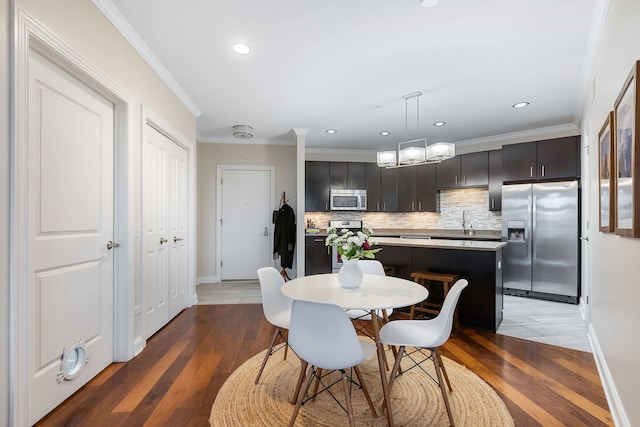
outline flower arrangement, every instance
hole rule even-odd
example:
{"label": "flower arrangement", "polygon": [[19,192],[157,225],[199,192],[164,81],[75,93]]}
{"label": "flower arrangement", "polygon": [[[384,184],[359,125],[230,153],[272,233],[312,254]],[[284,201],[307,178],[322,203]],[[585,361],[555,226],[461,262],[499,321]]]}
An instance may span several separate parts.
{"label": "flower arrangement", "polygon": [[364,258],[371,259],[375,258],[375,253],[381,250],[380,248],[374,249],[371,247],[377,243],[371,239],[372,230],[363,225],[362,231],[353,232],[353,230],[343,229],[339,232],[334,228],[329,228],[327,237],[324,245],[336,247],[341,258],[348,260],[355,259],[360,259]]}

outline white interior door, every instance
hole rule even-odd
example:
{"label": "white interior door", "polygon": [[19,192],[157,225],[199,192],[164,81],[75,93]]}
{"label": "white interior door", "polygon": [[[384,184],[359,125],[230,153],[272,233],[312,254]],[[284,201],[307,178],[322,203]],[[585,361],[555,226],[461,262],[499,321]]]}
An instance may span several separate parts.
{"label": "white interior door", "polygon": [[168,215],[169,227],[169,314],[171,319],[187,306],[187,247],[184,242],[188,231],[187,226],[188,186],[187,180],[188,170],[187,150],[172,142],[169,146],[168,183],[169,191]]}
{"label": "white interior door", "polygon": [[186,247],[184,243],[187,227],[187,200],[187,152],[151,126],[146,125],[143,149],[143,234],[143,276],[145,319],[145,334],[147,339],[168,322],[176,314],[186,307],[187,261]]}
{"label": "white interior door", "polygon": [[259,169],[253,168],[222,168],[221,173],[221,179],[219,189],[221,193],[221,216],[219,220],[221,239],[221,280],[244,280],[257,279],[257,269],[265,266],[272,265],[272,216],[274,194],[273,185],[273,171],[268,168]]}
{"label": "white interior door", "polygon": [[[34,52],[30,52],[29,62],[28,113],[28,202],[27,305],[28,421],[31,425],[73,393],[113,361],[113,250],[107,250],[107,242],[113,238],[114,107],[111,103],[46,59]],[[60,374],[74,364],[63,359],[63,351],[82,341],[89,356],[88,364],[79,363],[77,372],[68,372],[67,380]]]}

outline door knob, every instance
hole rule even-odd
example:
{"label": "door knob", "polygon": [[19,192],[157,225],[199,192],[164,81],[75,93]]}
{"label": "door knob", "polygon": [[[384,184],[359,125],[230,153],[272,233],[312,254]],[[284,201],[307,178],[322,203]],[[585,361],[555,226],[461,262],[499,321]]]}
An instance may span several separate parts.
{"label": "door knob", "polygon": [[179,238],[175,236],[174,237],[173,239],[174,243],[178,243],[176,242],[181,241],[185,240],[183,238]]}
{"label": "door knob", "polygon": [[168,240],[161,237],[160,240],[160,244],[162,244],[168,242]]}
{"label": "door knob", "polygon": [[111,241],[109,241],[106,246],[107,246],[107,249],[110,250],[114,248],[116,248],[120,246],[118,243],[114,243]]}

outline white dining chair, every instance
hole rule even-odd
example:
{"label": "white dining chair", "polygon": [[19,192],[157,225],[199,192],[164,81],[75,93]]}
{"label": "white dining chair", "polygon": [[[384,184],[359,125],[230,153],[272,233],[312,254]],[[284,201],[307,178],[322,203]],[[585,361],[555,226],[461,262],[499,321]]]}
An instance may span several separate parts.
{"label": "white dining chair", "polygon": [[[376,346],[372,342],[359,340],[352,323],[342,308],[336,305],[331,304],[293,300],[291,322],[289,333],[289,344],[298,357],[305,362],[303,366],[310,365],[302,386],[296,389],[296,404],[289,425],[293,427],[301,406],[304,402],[314,398],[319,393],[328,391],[333,397],[347,412],[350,426],[355,426],[350,393],[350,383],[354,383],[362,389],[373,415],[377,416],[374,406],[362,377],[358,364],[373,357],[376,353]],[[324,389],[305,399],[313,378],[317,378],[320,383],[323,377],[329,374],[322,375],[321,370],[328,371],[340,371],[345,397],[346,409],[329,390],[334,383],[327,386],[323,384]],[[352,367],[357,377],[358,383],[348,376],[345,371]]]}
{"label": "white dining chair", "polygon": [[[381,262],[377,260],[359,260],[358,265],[364,274],[368,274],[385,276],[384,268]],[[350,309],[345,311],[351,319],[358,320],[371,320],[371,312],[367,310],[354,309]],[[389,308],[382,310],[376,310],[376,316],[384,322],[388,321],[388,317],[393,313],[393,308]],[[361,329],[357,329],[363,332],[366,332]]]}
{"label": "white dining chair", "polygon": [[290,324],[292,300],[281,292],[281,288],[284,283],[284,278],[274,267],[265,267],[257,270],[261,290],[263,311],[266,319],[270,323],[276,328],[258,374],[255,381],[257,385],[268,359],[275,351],[279,350],[282,346],[275,348],[276,344],[282,339],[285,348],[284,357],[286,360],[287,352],[287,334]]}
{"label": "white dining chair", "polygon": [[[387,323],[380,329],[380,339],[383,344],[400,347],[391,373],[387,389],[390,396],[394,382],[399,375],[399,369],[402,358],[406,355],[413,361],[413,365],[403,370],[402,375],[415,367],[418,367],[439,385],[451,426],[455,426],[446,390],[443,381],[443,377],[447,384],[450,392],[453,391],[438,349],[442,345],[449,339],[452,328],[455,308],[463,289],[467,287],[468,283],[466,279],[459,279],[448,292],[440,312],[435,318],[426,320],[398,320]],[[433,361],[437,378],[433,379],[420,364],[430,359]],[[422,360],[418,360],[411,356],[418,352],[426,357]],[[413,351],[405,352],[406,347],[415,347]],[[423,350],[430,350],[428,356]]]}

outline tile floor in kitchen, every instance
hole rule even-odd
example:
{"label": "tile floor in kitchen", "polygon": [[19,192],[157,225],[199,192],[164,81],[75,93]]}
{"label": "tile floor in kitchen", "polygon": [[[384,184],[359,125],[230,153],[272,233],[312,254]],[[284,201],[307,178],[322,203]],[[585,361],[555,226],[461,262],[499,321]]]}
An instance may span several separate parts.
{"label": "tile floor in kitchen", "polygon": [[[505,335],[588,352],[592,352],[587,333],[587,327],[583,320],[578,305],[504,295],[503,321],[498,330],[499,334]],[[224,283],[202,284],[197,286],[199,304],[261,304],[261,295],[258,281],[229,281]]]}

